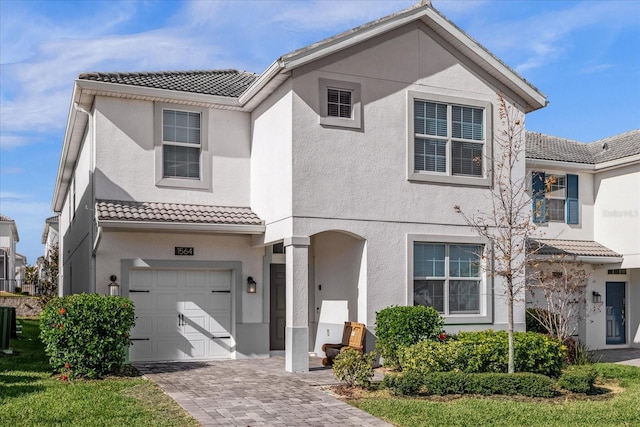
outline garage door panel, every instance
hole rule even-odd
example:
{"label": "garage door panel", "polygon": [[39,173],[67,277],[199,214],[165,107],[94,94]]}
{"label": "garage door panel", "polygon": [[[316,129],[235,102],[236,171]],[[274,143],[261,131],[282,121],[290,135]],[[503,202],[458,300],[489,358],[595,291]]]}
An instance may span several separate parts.
{"label": "garage door panel", "polygon": [[[231,311],[232,301],[230,292],[232,275],[230,271],[206,270],[130,270],[130,290],[148,290],[149,292],[131,292],[130,296],[136,307],[137,324],[132,331],[132,338],[149,338],[149,341],[135,341],[130,351],[130,361],[195,360],[229,358],[231,354]],[[214,290],[227,292],[212,292]]]}

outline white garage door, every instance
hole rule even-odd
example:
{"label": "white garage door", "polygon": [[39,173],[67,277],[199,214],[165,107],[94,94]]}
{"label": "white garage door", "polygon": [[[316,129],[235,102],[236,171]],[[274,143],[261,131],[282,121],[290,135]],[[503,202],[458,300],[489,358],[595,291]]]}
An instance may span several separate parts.
{"label": "white garage door", "polygon": [[131,333],[132,345],[129,351],[129,358],[131,362],[152,361],[201,360],[230,358],[233,341],[231,334],[231,271],[207,270],[176,270],[150,269],[138,270],[132,269],[129,273],[129,296],[135,304],[136,324]]}

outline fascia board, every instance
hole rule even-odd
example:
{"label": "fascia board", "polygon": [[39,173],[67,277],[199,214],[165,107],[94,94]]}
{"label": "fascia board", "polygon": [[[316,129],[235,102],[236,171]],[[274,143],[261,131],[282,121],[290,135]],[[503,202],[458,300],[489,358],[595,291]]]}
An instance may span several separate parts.
{"label": "fascia board", "polygon": [[[576,256],[570,259],[587,264],[620,264],[623,260],[622,256],[615,257],[611,256]],[[556,259],[557,255],[533,255],[534,260],[547,261],[551,259]]]}
{"label": "fascia board", "polygon": [[71,99],[65,132],[63,140],[63,145],[56,180],[51,207],[53,211],[59,214],[62,208],[63,200],[68,188],[68,182],[64,183],[64,171],[65,171],[69,154],[71,139],[78,113],[74,107],[74,106],[80,99],[81,91],[76,80]]}
{"label": "fascia board", "polygon": [[439,13],[432,9],[428,9],[426,14],[429,19],[434,23],[450,33],[464,45],[468,49],[476,55],[487,64],[509,79],[521,92],[521,97],[524,93],[533,103],[531,111],[547,106],[547,97],[527,83],[522,78],[507,67],[491,54],[480,46],[462,31],[453,25]]}
{"label": "fascia board", "polygon": [[526,164],[527,168],[542,168],[563,170],[572,171],[579,171],[591,173],[595,172],[595,165],[591,164],[559,161],[552,160],[532,159],[526,159]]}
{"label": "fascia board", "polygon": [[206,232],[217,233],[240,234],[257,234],[264,233],[266,227],[263,225],[249,225],[227,224],[204,224],[198,223],[194,224],[188,223],[156,222],[144,221],[146,222],[114,220],[99,220],[98,225],[106,231],[110,229],[149,231],[158,231],[171,232],[175,231],[192,232]]}
{"label": "fascia board", "polygon": [[239,105],[244,106],[248,102],[262,90],[282,69],[284,67],[280,61],[275,61],[252,83],[238,99]]}
{"label": "fascia board", "polygon": [[163,89],[128,85],[87,80],[76,80],[77,84],[80,88],[100,92],[112,92],[118,94],[150,98],[156,98],[166,100],[172,100],[184,102],[192,102],[201,104],[220,105],[230,107],[241,107],[237,98],[187,92]]}
{"label": "fascia board", "polygon": [[626,166],[630,164],[636,163],[640,163],[640,154],[635,155],[600,163],[595,164],[595,170],[598,172],[621,167]]}

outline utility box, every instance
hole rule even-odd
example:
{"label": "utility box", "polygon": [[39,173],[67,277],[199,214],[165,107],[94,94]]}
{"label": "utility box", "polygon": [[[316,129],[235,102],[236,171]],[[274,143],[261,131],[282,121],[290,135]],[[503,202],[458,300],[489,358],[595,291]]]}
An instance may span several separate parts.
{"label": "utility box", "polygon": [[0,352],[7,354],[12,354],[11,350],[9,349],[9,345],[11,334],[12,326],[15,322],[13,319],[15,315],[15,307],[0,307]]}

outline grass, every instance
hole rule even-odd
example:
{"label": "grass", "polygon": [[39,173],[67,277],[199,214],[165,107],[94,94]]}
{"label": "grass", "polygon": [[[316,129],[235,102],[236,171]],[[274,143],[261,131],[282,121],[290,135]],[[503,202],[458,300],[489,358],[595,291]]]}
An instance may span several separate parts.
{"label": "grass", "polygon": [[71,382],[62,382],[57,375],[53,375],[41,342],[38,337],[39,331],[38,321],[22,319],[23,333],[21,339],[11,340],[11,347],[14,351],[14,355],[0,355],[0,424],[14,427],[33,426],[199,426],[198,422],[194,419],[152,382],[139,376],[127,376],[111,377],[100,380],[79,380]]}
{"label": "grass", "polygon": [[536,426],[640,426],[640,413],[638,405],[640,401],[640,368],[636,367],[611,364],[596,364],[596,368],[605,383],[617,384],[623,390],[618,393],[609,392],[605,395],[585,396],[580,399],[564,397],[549,399],[522,399],[491,397],[462,397],[445,399],[411,398],[391,397],[387,394],[373,394],[348,402],[353,405],[377,417],[382,418],[396,425],[405,427],[420,426]]}

